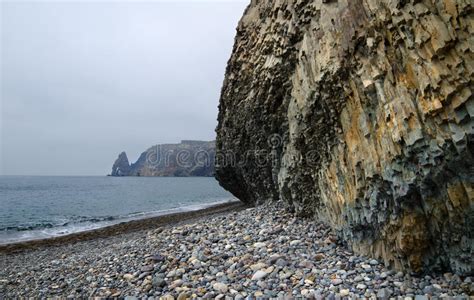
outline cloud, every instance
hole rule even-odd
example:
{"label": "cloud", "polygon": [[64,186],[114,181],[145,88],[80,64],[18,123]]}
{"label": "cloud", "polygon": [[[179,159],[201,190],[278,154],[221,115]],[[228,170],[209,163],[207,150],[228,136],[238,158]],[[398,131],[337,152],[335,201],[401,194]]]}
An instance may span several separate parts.
{"label": "cloud", "polygon": [[68,175],[102,175],[108,172],[117,154],[125,149],[133,160],[148,147],[157,143],[177,142],[182,139],[214,139],[219,94],[227,61],[230,56],[237,23],[249,1],[189,1],[167,2],[163,1],[143,2],[84,1],[78,2],[61,1],[39,2],[2,2],[1,78],[2,120],[2,141],[3,174]]}

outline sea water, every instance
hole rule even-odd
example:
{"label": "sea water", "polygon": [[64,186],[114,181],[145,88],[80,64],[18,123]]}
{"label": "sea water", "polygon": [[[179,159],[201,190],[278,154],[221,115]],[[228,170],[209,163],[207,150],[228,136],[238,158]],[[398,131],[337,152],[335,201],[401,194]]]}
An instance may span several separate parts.
{"label": "sea water", "polygon": [[127,221],[177,212],[195,210],[207,207],[216,204],[236,200],[220,186],[214,178],[198,177],[68,177],[0,176],[0,244],[58,236],[107,226]]}

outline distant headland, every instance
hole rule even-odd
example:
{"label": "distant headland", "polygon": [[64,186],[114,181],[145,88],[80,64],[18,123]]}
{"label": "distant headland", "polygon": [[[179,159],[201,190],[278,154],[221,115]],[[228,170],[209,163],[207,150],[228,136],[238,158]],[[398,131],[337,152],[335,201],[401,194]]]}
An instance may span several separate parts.
{"label": "distant headland", "polygon": [[114,176],[118,177],[122,176],[171,177],[185,177],[196,176],[209,177],[214,176],[215,141],[208,141],[184,140],[177,144],[163,144],[153,146],[143,152],[135,163],[130,164],[126,152],[121,152],[113,165],[110,176]]}

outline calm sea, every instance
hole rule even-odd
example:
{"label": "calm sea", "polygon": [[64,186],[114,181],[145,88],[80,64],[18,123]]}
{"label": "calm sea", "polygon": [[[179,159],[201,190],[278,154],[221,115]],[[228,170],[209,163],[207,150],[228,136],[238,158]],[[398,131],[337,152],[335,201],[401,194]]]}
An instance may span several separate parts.
{"label": "calm sea", "polygon": [[219,186],[214,178],[195,177],[191,178],[133,177],[40,177],[14,176],[0,176],[0,244],[33,239],[44,238],[97,228],[131,220],[160,215],[174,212],[194,210],[233,199],[232,195]]}

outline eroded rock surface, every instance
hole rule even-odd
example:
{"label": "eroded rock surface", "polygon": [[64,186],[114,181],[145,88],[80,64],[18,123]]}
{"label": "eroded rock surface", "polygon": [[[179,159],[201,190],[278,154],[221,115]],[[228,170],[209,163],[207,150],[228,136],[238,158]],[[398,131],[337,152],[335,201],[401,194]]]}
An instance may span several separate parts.
{"label": "eroded rock surface", "polygon": [[220,102],[217,148],[218,152],[217,177],[223,186],[245,202],[282,199],[291,204],[299,214],[315,217],[331,225],[355,251],[382,259],[389,265],[402,269],[418,271],[451,270],[460,274],[473,274],[474,235],[474,118],[473,76],[474,64],[474,34],[473,2],[469,0],[418,1],[386,0],[341,0],[333,1],[313,0],[253,0],[239,24],[232,56],[228,65]]}

